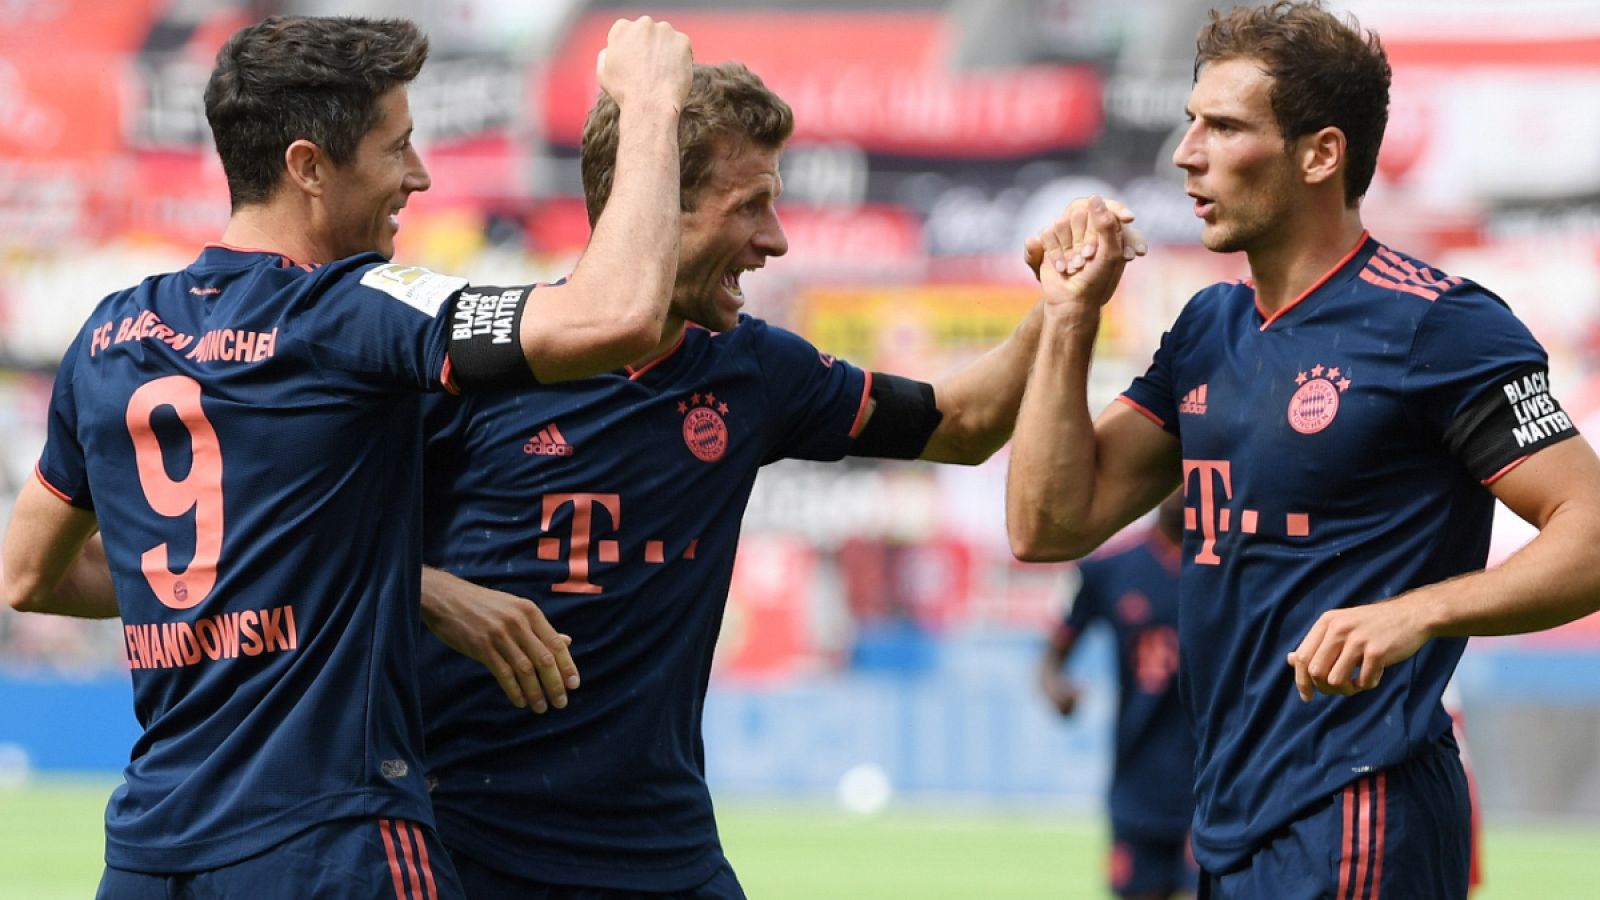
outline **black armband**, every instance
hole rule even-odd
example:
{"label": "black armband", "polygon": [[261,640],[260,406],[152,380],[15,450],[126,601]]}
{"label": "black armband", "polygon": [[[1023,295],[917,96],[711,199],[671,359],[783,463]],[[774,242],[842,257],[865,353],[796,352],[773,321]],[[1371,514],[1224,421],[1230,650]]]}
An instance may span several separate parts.
{"label": "black armband", "polygon": [[1547,367],[1534,365],[1522,369],[1496,382],[1478,398],[1453,422],[1444,435],[1446,446],[1476,480],[1486,483],[1508,466],[1540,449],[1578,435],[1577,427],[1549,391]]}
{"label": "black armband", "polygon": [[930,437],[942,420],[943,415],[937,407],[933,387],[928,384],[889,374],[873,373],[869,396],[875,407],[867,423],[855,440],[850,455],[898,459],[916,459],[922,454]]}
{"label": "black armband", "polygon": [[530,285],[503,288],[472,285],[461,290],[449,304],[449,353],[454,384],[468,391],[538,385],[522,348],[520,326],[527,300],[534,287]]}

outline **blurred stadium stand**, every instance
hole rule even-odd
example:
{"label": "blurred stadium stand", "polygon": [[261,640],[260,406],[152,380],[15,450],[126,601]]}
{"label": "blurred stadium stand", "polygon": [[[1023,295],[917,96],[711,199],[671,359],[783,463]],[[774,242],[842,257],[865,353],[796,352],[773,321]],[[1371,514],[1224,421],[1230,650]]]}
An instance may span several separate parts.
{"label": "blurred stadium stand", "polygon": [[[587,239],[576,161],[582,118],[595,93],[593,59],[613,18],[648,11],[690,33],[700,61],[745,60],[797,109],[798,130],[784,161],[784,217],[792,248],[748,284],[753,310],[862,365],[933,378],[1006,335],[1034,298],[1016,250],[1072,196],[1096,190],[1127,199],[1158,247],[1129,271],[1105,329],[1093,384],[1105,401],[1143,369],[1161,331],[1194,289],[1241,273],[1242,261],[1206,253],[1170,155],[1189,83],[1193,35],[1209,4],[1198,0],[900,0],[896,2],[511,2],[507,0],[21,0],[0,5],[0,493],[31,477],[54,363],[99,296],[154,271],[180,267],[219,232],[229,209],[198,99],[216,47],[236,26],[273,12],[410,15],[434,35],[435,56],[411,95],[434,188],[407,207],[399,257],[494,284],[562,275]],[[967,471],[898,464],[777,464],[762,477],[752,501],[707,717],[709,775],[722,791],[829,792],[842,772],[862,762],[882,765],[899,791],[1013,801],[1093,803],[1106,768],[1111,692],[1097,692],[1070,726],[1054,720],[1033,693],[1032,658],[1060,603],[1059,569],[1013,563],[1003,540],[1003,456]],[[1337,2],[1383,34],[1396,70],[1391,123],[1365,217],[1379,237],[1498,290],[1547,344],[1565,406],[1600,426],[1600,5],[1588,0],[1413,0],[1407,3]],[[1600,817],[1600,621],[1594,617],[1547,635],[1473,642],[1459,677],[1488,813]],[[134,736],[117,627],[1,612],[0,617],[0,744],[20,744],[40,769],[116,769]],[[1527,536],[1513,520],[1496,537],[1501,556]],[[1081,658],[1086,669],[1109,666],[1104,647]]]}

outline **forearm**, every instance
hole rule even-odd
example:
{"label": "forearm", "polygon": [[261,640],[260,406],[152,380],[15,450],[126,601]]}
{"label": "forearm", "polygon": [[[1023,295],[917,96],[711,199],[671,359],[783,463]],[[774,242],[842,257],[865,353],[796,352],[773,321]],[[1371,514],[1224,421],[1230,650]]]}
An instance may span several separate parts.
{"label": "forearm", "polygon": [[1494,568],[1456,578],[1407,593],[1391,602],[1410,606],[1422,620],[1429,636],[1463,637],[1520,634],[1559,626],[1600,610],[1600,509],[1574,504],[1555,513],[1530,543]]}
{"label": "forearm", "polygon": [[[561,304],[569,313],[553,321],[544,307],[530,308],[522,318],[522,344],[537,377],[544,383],[584,377],[619,368],[649,353],[661,339],[678,263],[680,214],[677,114],[671,107],[644,105],[622,108],[613,188],[585,251],[566,284],[557,289],[570,294]],[[540,304],[540,292],[534,292],[531,303]]]}
{"label": "forearm", "polygon": [[53,593],[47,606],[36,611],[76,617],[102,619],[119,617],[120,612],[101,538],[98,534],[88,540]]}
{"label": "forearm", "polygon": [[444,644],[486,666],[513,705],[543,713],[550,705],[562,709],[567,703],[566,690],[579,687],[579,673],[569,651],[570,638],[556,632],[535,604],[526,599],[473,584],[444,571],[425,567],[421,572],[423,622]]}
{"label": "forearm", "polygon": [[1037,674],[1040,691],[1062,716],[1067,716],[1074,712],[1079,696],[1078,688],[1064,675],[1063,669],[1071,651],[1075,636],[1068,630],[1063,643],[1054,639],[1041,659]]}
{"label": "forearm", "polygon": [[1037,673],[1041,686],[1047,689],[1058,681],[1076,642],[1076,635],[1069,629],[1064,639],[1053,636],[1040,658]]}
{"label": "forearm", "polygon": [[20,491],[4,541],[4,592],[7,603],[17,610],[89,618],[115,618],[119,612],[107,560],[93,513],[70,506],[47,491],[35,480],[28,480]]}
{"label": "forearm", "polygon": [[1580,436],[1538,450],[1504,474],[1490,487],[1498,500],[1540,530],[1538,536],[1499,566],[1411,590],[1386,601],[1336,608],[1321,614],[1288,658],[1301,700],[1310,701],[1316,692],[1346,695],[1378,686],[1386,669],[1411,657],[1431,638],[1516,634],[1556,627],[1600,609],[1600,459]]}
{"label": "forearm", "polygon": [[1041,660],[1036,670],[1036,676],[1038,687],[1041,693],[1047,697],[1052,697],[1059,681],[1061,680],[1061,669],[1062,663],[1059,655],[1048,653]]}
{"label": "forearm", "polygon": [[1087,387],[1090,362],[1099,319],[1099,308],[1050,309],[1044,317],[1042,333],[1037,339],[1032,368],[1017,416],[1006,487],[1007,522],[1013,550],[1020,560],[1039,561],[1075,558],[1092,549],[1074,529],[1086,520],[1092,503],[1097,454],[1093,422],[1088,411]]}
{"label": "forearm", "polygon": [[421,612],[424,624],[431,629],[437,630],[436,626],[442,618],[448,615],[446,603],[452,586],[462,581],[455,576],[441,570],[424,566],[421,573]]}
{"label": "forearm", "polygon": [[424,624],[435,632],[465,618],[476,602],[481,604],[491,591],[444,570],[424,566],[421,571],[421,613]]}
{"label": "forearm", "polygon": [[572,276],[594,300],[597,321],[643,322],[654,345],[664,322],[677,267],[680,217],[678,117],[674,109],[642,104],[625,106],[620,113],[620,135],[612,190],[585,253]]}
{"label": "forearm", "polygon": [[1030,367],[1037,352],[1044,317],[1042,302],[1035,305],[1021,324],[1005,341],[935,385],[935,398],[943,417],[938,428],[930,438],[921,458],[928,461],[974,465],[986,460],[1009,440],[1015,427]]}

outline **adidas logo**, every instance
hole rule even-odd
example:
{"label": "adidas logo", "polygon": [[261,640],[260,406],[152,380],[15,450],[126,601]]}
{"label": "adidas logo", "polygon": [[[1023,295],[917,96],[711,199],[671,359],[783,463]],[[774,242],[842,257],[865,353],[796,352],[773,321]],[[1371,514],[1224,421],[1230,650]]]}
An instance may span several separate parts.
{"label": "adidas logo", "polygon": [[530,455],[555,456],[565,457],[572,456],[575,450],[565,439],[555,423],[551,423],[527,441],[523,447],[523,453]]}
{"label": "adidas logo", "polygon": [[1187,392],[1178,405],[1178,410],[1180,414],[1205,415],[1207,408],[1207,402],[1208,384],[1203,384]]}

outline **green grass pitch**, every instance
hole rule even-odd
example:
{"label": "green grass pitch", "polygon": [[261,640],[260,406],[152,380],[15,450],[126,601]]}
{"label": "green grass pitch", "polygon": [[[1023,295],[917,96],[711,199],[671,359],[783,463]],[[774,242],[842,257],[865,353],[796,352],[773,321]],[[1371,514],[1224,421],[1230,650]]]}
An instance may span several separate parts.
{"label": "green grass pitch", "polygon": [[[1016,900],[1107,897],[1103,885],[1105,835],[1098,820],[1082,816],[918,806],[897,808],[878,816],[858,817],[827,807],[728,800],[718,804],[725,845],[750,896],[756,900],[898,898],[967,900],[976,897]],[[0,900],[81,900],[92,897],[101,867],[101,812],[110,787],[103,782],[41,780],[22,788],[0,787]],[[1473,900],[1586,900],[1600,896],[1600,827],[1491,824],[1485,835],[1486,883]]]}

